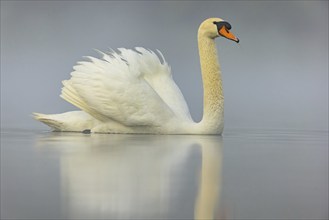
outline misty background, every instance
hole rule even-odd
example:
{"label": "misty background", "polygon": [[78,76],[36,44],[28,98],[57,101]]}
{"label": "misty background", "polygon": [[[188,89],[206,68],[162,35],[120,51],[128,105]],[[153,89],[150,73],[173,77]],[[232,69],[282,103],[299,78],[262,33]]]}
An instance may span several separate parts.
{"label": "misty background", "polygon": [[208,17],[219,17],[228,21],[232,26],[232,31],[240,40],[240,44],[221,38],[216,40],[222,69],[225,100],[225,126],[230,129],[239,128],[328,130],[328,1],[176,1],[163,1],[159,2],[143,1],[11,1],[1,1],[1,128],[16,128],[47,129],[46,126],[34,120],[31,116],[31,112],[52,113],[60,113],[77,109],[59,97],[62,80],[69,79],[72,66],[84,56],[99,56],[93,49],[105,51],[111,48],[142,46],[153,50],[160,49],[172,69],[174,79],[182,91],[195,121],[199,121],[202,117],[203,102],[202,86],[197,45],[197,30],[200,23]]}

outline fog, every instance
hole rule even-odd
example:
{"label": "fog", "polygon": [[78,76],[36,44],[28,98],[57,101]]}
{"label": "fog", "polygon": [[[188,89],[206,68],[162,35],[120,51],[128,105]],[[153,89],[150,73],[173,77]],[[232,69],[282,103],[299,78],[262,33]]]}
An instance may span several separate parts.
{"label": "fog", "polygon": [[174,79],[183,92],[193,117],[198,122],[202,116],[202,86],[196,36],[199,23],[209,17],[221,17],[232,24],[232,31],[240,40],[240,45],[225,39],[216,39],[222,69],[225,100],[225,128],[256,128],[328,130],[328,1],[196,1],[163,1],[159,2],[143,1],[95,1],[1,1],[1,127],[21,127],[37,129],[48,129],[43,125],[33,120],[31,112],[58,113],[77,109],[60,98],[61,81],[68,78],[74,64],[87,55],[98,56],[94,49],[106,51],[111,48],[142,46],[153,50],[158,49],[162,52],[172,69]]}

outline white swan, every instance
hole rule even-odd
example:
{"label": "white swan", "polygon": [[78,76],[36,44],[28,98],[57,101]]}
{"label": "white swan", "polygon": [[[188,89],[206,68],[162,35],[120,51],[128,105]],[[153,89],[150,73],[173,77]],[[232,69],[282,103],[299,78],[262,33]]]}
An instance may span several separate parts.
{"label": "white swan", "polygon": [[61,97],[81,109],[83,111],[73,111],[60,114],[47,114],[34,113],[34,117],[57,131],[75,131],[79,132],[86,131],[105,133],[143,133],[166,134],[221,134],[223,130],[223,96],[220,66],[218,60],[214,38],[221,36],[236,42],[240,41],[230,32],[231,24],[219,18],[210,18],[201,23],[198,32],[198,43],[204,91],[204,112],[202,120],[197,123],[192,120],[185,100],[181,92],[173,80],[170,69],[159,50],[163,63],[154,52],[139,47],[132,50],[120,48],[118,52],[102,53],[102,59],[87,57],[88,61],[78,62],[71,74],[71,79],[63,81]]}

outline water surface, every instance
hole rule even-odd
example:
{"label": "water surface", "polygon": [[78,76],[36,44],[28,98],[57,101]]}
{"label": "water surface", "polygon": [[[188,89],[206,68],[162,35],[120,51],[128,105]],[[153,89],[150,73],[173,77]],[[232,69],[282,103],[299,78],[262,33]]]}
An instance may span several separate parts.
{"label": "water surface", "polygon": [[1,218],[64,219],[76,218],[103,219],[317,219],[328,219],[328,132],[318,131],[272,130],[256,130],[237,129],[226,131],[223,136],[159,135],[116,135],[7,130],[1,131]]}

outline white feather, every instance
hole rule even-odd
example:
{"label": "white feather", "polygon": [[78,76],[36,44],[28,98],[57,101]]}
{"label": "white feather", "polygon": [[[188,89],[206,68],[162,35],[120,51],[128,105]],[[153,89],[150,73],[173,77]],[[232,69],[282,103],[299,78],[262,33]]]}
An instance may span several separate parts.
{"label": "white feather", "polygon": [[187,105],[179,89],[172,79],[170,68],[161,54],[163,63],[154,52],[139,47],[134,50],[119,48],[119,52],[105,53],[101,52],[103,58],[86,57],[87,60],[78,62],[73,68],[74,70],[71,74],[71,79],[63,81],[63,85],[61,97],[105,124],[97,131],[101,132],[105,129],[114,130],[108,127],[113,125],[113,121],[128,127],[136,126],[161,127],[170,121],[174,118],[179,121],[187,120],[191,120]]}
{"label": "white feather", "polygon": [[204,114],[200,123],[193,122],[185,100],[180,90],[173,80],[170,68],[161,52],[157,50],[158,55],[153,51],[140,47],[133,49],[120,48],[116,51],[104,52],[99,51],[101,58],[87,56],[85,60],[77,63],[74,67],[69,80],[64,80],[61,97],[82,110],[55,115],[35,114],[36,119],[48,125],[56,130],[65,131],[82,131],[89,128],[93,132],[116,133],[151,133],[174,134],[220,134],[223,129],[223,97],[221,75],[214,38],[219,36],[216,24],[223,20],[218,18],[211,18],[204,21],[200,26],[198,33],[198,41],[204,91]]}

